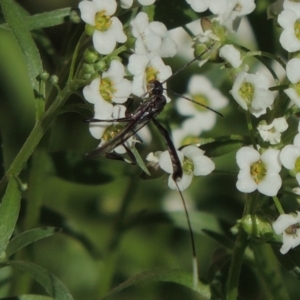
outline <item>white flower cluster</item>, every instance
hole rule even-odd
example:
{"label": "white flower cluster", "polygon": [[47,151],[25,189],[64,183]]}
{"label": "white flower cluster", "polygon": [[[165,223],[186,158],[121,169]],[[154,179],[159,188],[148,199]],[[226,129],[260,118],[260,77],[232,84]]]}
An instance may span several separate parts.
{"label": "white flower cluster", "polygon": [[[165,65],[161,58],[175,55],[177,47],[174,41],[168,37],[167,29],[163,23],[159,22],[150,22],[146,13],[140,12],[131,22],[131,33],[135,41],[134,53],[130,55],[127,70],[134,76],[132,81],[128,80],[125,67],[120,61],[116,59],[111,61],[109,69],[101,74],[83,89],[83,94],[86,100],[94,105],[94,119],[103,120],[108,121],[94,122],[90,123],[90,131],[93,137],[101,140],[100,146],[122,130],[123,125],[114,120],[125,117],[126,107],[122,105],[126,102],[131,94],[141,97],[146,95],[148,82],[155,79],[162,82],[171,76],[172,72],[170,67]],[[115,50],[117,43],[125,43],[128,39],[123,30],[123,26],[117,17],[113,16],[117,9],[117,4],[116,0],[84,0],[79,3],[79,7],[83,21],[87,23],[87,33],[92,34],[93,45],[96,51],[102,55],[109,55]],[[130,8],[133,2],[132,0],[122,0],[121,7],[125,9]],[[152,5],[156,0],[139,0],[141,5]],[[124,147],[120,146],[113,150],[119,153],[125,153]],[[128,147],[132,141],[132,139],[126,143]]]}
{"label": "white flower cluster", "polygon": [[217,20],[223,25],[227,27],[228,29],[232,30],[236,30],[238,26],[241,17],[249,14],[255,9],[255,5],[254,0],[186,0],[187,3],[190,4],[192,9],[197,12],[203,12],[208,9],[215,15]]}
{"label": "white flower cluster", "polygon": [[[93,45],[104,65],[108,63],[108,68],[91,76],[92,80],[83,89],[84,98],[94,106],[94,122],[90,122],[90,131],[93,137],[101,140],[99,147],[124,129],[124,121],[128,121],[132,115],[127,115],[125,103],[131,94],[146,99],[149,94],[149,82],[156,80],[162,82],[165,90],[167,79],[173,74],[170,66],[165,65],[162,58],[173,57],[177,51],[177,45],[169,36],[167,28],[163,23],[149,20],[148,13],[138,12],[123,30],[123,24],[114,14],[129,8],[133,5],[133,0],[88,0],[84,0],[79,3],[82,18],[86,25],[86,33],[92,37]],[[250,74],[248,66],[242,63],[249,55],[243,48],[239,48],[228,41],[229,34],[238,29],[241,18],[252,12],[255,8],[254,0],[185,0],[197,12],[211,11],[214,16],[201,22],[202,32],[195,39],[195,53],[199,50],[205,54],[200,64],[206,62],[214,51],[218,53],[218,59],[224,62],[223,66],[230,69],[235,78],[230,94],[246,113],[249,120],[252,116],[265,119],[257,121],[257,135],[253,134],[252,138],[253,146],[243,147],[237,151],[236,160],[240,169],[236,185],[237,189],[244,193],[251,193],[256,190],[262,194],[274,198],[282,187],[281,170],[283,165],[296,178],[298,185],[293,191],[300,195],[300,132],[295,137],[292,145],[282,145],[281,134],[288,128],[287,115],[279,117],[274,113],[272,119],[265,115],[270,111],[274,112],[276,93],[270,88],[276,83],[263,71]],[[176,147],[183,146],[177,152],[183,173],[181,178],[174,182],[174,160],[169,151],[150,153],[147,158],[150,163],[159,167],[170,175],[168,183],[171,189],[184,191],[191,183],[194,176],[204,176],[211,173],[215,167],[214,161],[204,155],[204,151],[194,145],[202,132],[211,130],[216,122],[216,115],[212,110],[218,111],[226,107],[229,101],[204,76],[194,75],[189,82],[187,92],[183,97],[191,99],[191,103],[179,99],[176,104],[179,114],[185,118],[180,127],[172,131]],[[291,100],[294,105],[300,108],[300,2],[280,0],[271,7],[278,16],[278,23],[283,29],[279,39],[282,47],[290,53],[289,60],[286,65],[286,76],[289,82],[284,88],[284,92]],[[300,212],[295,216],[282,214],[273,225],[274,231],[283,236],[283,245],[281,250],[283,254],[300,244],[299,230]],[[113,150],[120,154],[126,153],[136,142],[134,133],[131,138]],[[124,67],[118,53],[127,50],[128,64]],[[136,0],[134,4],[151,5],[156,0]],[[168,103],[170,99],[165,95]]]}

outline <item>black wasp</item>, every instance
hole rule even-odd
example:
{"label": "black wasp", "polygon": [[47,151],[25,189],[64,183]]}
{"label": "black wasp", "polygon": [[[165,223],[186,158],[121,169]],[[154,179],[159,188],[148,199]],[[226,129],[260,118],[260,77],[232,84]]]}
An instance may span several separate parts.
{"label": "black wasp", "polygon": [[[156,118],[163,110],[167,102],[165,97],[163,94],[164,91],[163,84],[168,80],[193,62],[198,59],[209,50],[196,57],[181,68],[170,77],[162,83],[157,80],[149,81],[147,86],[148,90],[148,97],[145,97],[136,111],[123,118],[104,120],[95,119],[93,118],[85,121],[92,123],[93,122],[127,122],[127,125],[111,139],[98,148],[88,153],[87,156],[91,158],[103,155],[109,155],[118,145],[123,145],[129,155],[131,151],[126,147],[125,142],[132,136],[137,135],[138,131],[152,121],[163,137],[170,155],[173,169],[172,177],[176,185],[182,201],[189,229],[192,247],[193,263],[193,285],[196,289],[198,281],[198,275],[196,251],[193,233],[191,224],[186,205],[182,194],[177,184],[181,180],[183,173],[182,166],[175,147],[168,132],[156,119]],[[173,93],[185,99],[211,110],[216,113],[222,116],[222,115],[209,107],[186,97]]]}
{"label": "black wasp", "polygon": [[[98,148],[88,153],[87,156],[91,158],[108,154],[118,146],[122,144],[130,155],[130,150],[123,144],[132,136],[137,134],[139,130],[152,121],[162,135],[164,139],[171,158],[173,170],[172,178],[176,182],[180,181],[183,173],[180,161],[173,143],[167,130],[155,119],[164,108],[167,102],[165,97],[163,94],[164,91],[163,84],[179,72],[201,57],[206,51],[186,64],[170,77],[163,82],[159,82],[158,80],[149,81],[147,86],[148,90],[148,96],[134,112],[123,118],[104,120],[95,119],[93,118],[85,121],[92,123],[93,122],[128,122],[126,126],[110,140]],[[179,95],[181,97],[192,102],[211,110],[216,113],[222,116],[222,115],[209,107],[186,97]]]}

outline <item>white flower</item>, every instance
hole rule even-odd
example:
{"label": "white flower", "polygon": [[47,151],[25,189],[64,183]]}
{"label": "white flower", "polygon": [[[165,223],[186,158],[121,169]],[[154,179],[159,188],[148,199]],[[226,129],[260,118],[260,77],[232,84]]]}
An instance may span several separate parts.
{"label": "white flower", "polygon": [[267,125],[266,121],[261,121],[258,126],[257,128],[263,140],[267,142],[270,142],[270,144],[276,144],[280,143],[281,139],[281,133],[285,131],[288,127],[288,122],[287,124],[285,117],[280,117],[282,118],[275,118],[271,124]]}
{"label": "white flower", "polygon": [[176,148],[183,146],[191,145],[192,144],[198,146],[198,143],[200,146],[200,139],[199,135],[192,134],[194,130],[191,130],[192,127],[197,127],[197,124],[195,124],[197,120],[196,118],[186,119],[182,124],[181,127],[173,129],[172,130],[172,134],[173,142]]}
{"label": "white flower", "polygon": [[230,30],[236,31],[238,28],[240,23],[241,17],[250,14],[254,10],[256,6],[253,0],[211,0],[207,1],[209,10],[214,14],[217,15],[216,19],[223,25],[227,27]]}
{"label": "white flower", "polygon": [[133,4],[133,0],[120,0],[120,6],[124,9],[129,9],[132,5]]}
{"label": "white flower", "polygon": [[283,28],[284,29],[280,37],[280,42],[283,48],[289,52],[294,52],[300,50],[300,42],[299,23],[299,16],[296,12],[289,9],[285,9],[279,14],[278,18],[278,22]]}
{"label": "white flower", "polygon": [[[120,0],[121,7],[124,9],[127,9],[131,7],[133,3],[133,0]],[[142,5],[147,6],[152,4],[157,0],[138,0],[138,2]]]}
{"label": "white flower", "polygon": [[258,72],[255,74],[251,74],[244,72],[240,72],[238,75],[230,92],[239,105],[245,110],[249,110],[256,118],[266,113],[266,108],[270,107],[274,103],[275,94],[268,90],[270,86],[270,82],[268,77],[263,73]]}
{"label": "white flower", "polygon": [[284,90],[284,91],[291,100],[299,107],[300,107],[300,74],[299,70],[300,66],[300,59],[298,58],[294,58],[290,60],[289,60],[286,66],[286,73],[288,78],[291,82],[291,83],[288,89]]}
{"label": "white flower", "polygon": [[[97,106],[95,107],[94,118],[94,119],[101,120],[111,120],[117,118],[119,118],[125,116],[126,107],[121,105],[112,106],[114,105],[108,103],[104,110],[103,107]],[[91,122],[89,128],[90,132],[93,137],[97,139],[101,139],[105,130],[108,129],[106,128],[114,123],[111,122]]]}
{"label": "white flower", "polygon": [[186,1],[191,7],[194,11],[199,12],[203,12],[207,10],[208,9],[210,0],[186,0]]}
{"label": "white flower", "polygon": [[[162,82],[168,79],[172,75],[172,71],[170,66],[166,66],[162,60],[160,56],[155,56],[151,58],[146,55],[133,54],[129,58],[128,69],[130,73],[134,75],[133,79],[132,88],[132,93],[139,97],[144,96],[147,92],[147,85],[149,81],[156,80]],[[171,100],[165,95],[168,103]],[[166,83],[163,84],[164,88],[166,87]]]}
{"label": "white flower", "polygon": [[147,155],[146,159],[149,163],[150,162],[154,164],[158,164],[159,163],[159,159],[162,152],[163,151],[159,151],[155,152],[152,152]]}
{"label": "white flower", "polygon": [[177,51],[177,46],[175,42],[168,36],[168,32],[166,26],[161,22],[155,21],[149,23],[149,19],[147,14],[143,12],[140,12],[135,19],[131,21],[132,33],[136,39],[135,46],[135,54],[145,54],[158,55],[161,57],[171,57],[175,55]]}
{"label": "white flower", "polygon": [[152,5],[156,0],[138,0],[139,3],[144,6]]}
{"label": "white flower", "polygon": [[298,128],[298,133],[294,138],[293,144],[299,147],[300,147],[300,123],[299,121]]}
{"label": "white flower", "polygon": [[[208,158],[209,157],[204,156],[204,152],[195,146],[191,146],[184,147],[181,151],[177,151],[177,153],[181,163],[183,171],[183,175],[180,181],[177,182],[178,188],[182,191],[186,189],[190,184],[192,180],[193,176],[203,176],[207,175],[213,171],[215,167],[215,163]],[[169,187],[174,190],[177,190],[177,186],[172,177],[173,172],[173,168],[171,160],[169,151],[164,151],[159,157],[159,162],[160,168],[170,174],[168,182]]]}
{"label": "white flower", "polygon": [[113,51],[115,47],[117,42],[122,43],[126,42],[127,37],[124,33],[122,24],[117,17],[110,17],[115,13],[117,6],[116,0],[98,0],[88,1],[84,0],[79,3],[79,8],[81,12],[81,17],[88,25],[94,29],[93,34],[93,44],[95,48],[99,53],[104,55],[109,54]]}
{"label": "white flower", "polygon": [[230,63],[233,68],[238,68],[242,63],[240,50],[239,52],[233,45],[229,45],[227,44],[221,48],[219,52],[219,56],[226,60],[226,61]]}
{"label": "white flower", "polygon": [[[281,151],[280,155],[280,159],[284,167],[289,170],[292,175],[296,176],[297,181],[300,186],[300,133],[298,133],[294,138],[293,145],[286,145]],[[298,132],[300,132],[300,123],[299,121],[298,128]]]}
{"label": "white flower", "polygon": [[292,171],[296,176],[298,183],[300,182],[300,147],[299,147],[295,145],[286,145],[281,151],[280,155],[280,159],[283,166],[287,169]]}
{"label": "white flower", "polygon": [[228,25],[230,20],[233,23],[237,17],[240,17],[251,13],[255,9],[255,5],[254,0],[185,0],[191,7],[194,11],[199,12],[203,12],[208,9],[215,15],[217,15],[217,19],[221,21],[221,24]]}
{"label": "white flower", "polygon": [[[89,128],[90,132],[93,137],[97,139],[101,139],[101,143],[97,146],[100,147],[104,144],[110,140],[121,131],[124,129],[125,125],[123,123],[119,124],[118,122],[91,122]],[[95,112],[94,119],[103,120],[112,120],[121,118],[125,117],[126,107],[122,105],[115,105],[109,104],[111,108],[104,110],[98,106],[95,106]],[[112,150],[119,154],[123,154],[127,152],[123,145],[119,145],[119,146]],[[135,141],[133,136],[124,142],[128,148],[132,147],[132,146]]]}
{"label": "white flower", "polygon": [[90,84],[83,89],[83,94],[86,100],[92,104],[101,106],[107,103],[116,103],[120,104],[126,102],[128,98],[131,93],[131,89],[132,85],[130,81],[123,78],[125,74],[125,69],[122,63],[116,60],[113,60],[110,65],[109,69],[105,72],[103,72],[102,77],[94,79]]}
{"label": "white flower", "polygon": [[[188,86],[188,94],[184,96],[198,102],[199,103],[207,106],[217,111],[225,107],[228,103],[228,99],[221,94],[220,91],[214,88],[211,83],[205,76],[199,75],[195,75],[191,77]],[[185,121],[186,127],[190,129],[189,134],[197,136],[204,130],[209,130],[215,125],[217,116],[215,113],[208,109],[184,99],[179,98],[176,103],[177,109],[180,114],[186,116],[191,116],[191,118]]]}
{"label": "white flower", "polygon": [[281,169],[281,165],[279,159],[279,150],[271,149],[266,150],[262,155],[256,150],[250,147],[246,146],[237,151],[236,157],[237,163],[240,169],[238,176],[238,180],[236,184],[237,189],[242,192],[247,193],[251,193],[257,189],[260,193],[269,196],[273,196],[277,195],[278,191],[281,187],[282,181],[279,173]]}
{"label": "white flower", "polygon": [[300,16],[300,3],[296,1],[294,1],[284,0],[283,4],[283,8],[287,10],[288,10],[288,9],[293,11],[298,15],[296,16]]}
{"label": "white flower", "polygon": [[283,245],[282,246],[280,250],[281,254],[286,254],[289,250],[294,248],[300,244],[300,212],[297,212],[297,215],[285,214],[281,214],[273,224],[273,228],[276,234],[282,234]]}

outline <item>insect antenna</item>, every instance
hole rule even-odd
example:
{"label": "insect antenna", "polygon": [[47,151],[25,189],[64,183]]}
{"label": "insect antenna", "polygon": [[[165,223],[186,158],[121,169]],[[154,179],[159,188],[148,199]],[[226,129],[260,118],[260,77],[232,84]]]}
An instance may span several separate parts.
{"label": "insect antenna", "polygon": [[166,89],[163,90],[165,90],[169,93],[171,93],[177,96],[179,96],[179,97],[189,101],[203,107],[217,114],[222,117],[224,117],[221,113],[215,110],[208,106],[194,100],[190,98],[184,96],[180,94],[170,90]]}
{"label": "insect antenna", "polygon": [[168,78],[162,82],[160,83],[163,84],[168,81],[168,80],[176,75],[182,71],[187,67],[197,60],[201,58],[203,56],[208,52],[213,49],[213,48],[215,44],[214,42],[211,46],[211,47],[208,48],[200,54],[198,55],[190,61],[188,62],[180,68]]}
{"label": "insect antenna", "polygon": [[191,244],[192,250],[192,258],[193,278],[193,289],[196,290],[198,285],[198,263],[196,253],[196,249],[193,231],[186,204],[184,198],[180,189],[179,188],[178,183],[174,180],[176,186],[182,202],[183,204],[184,209],[187,221],[189,231],[190,235]]}

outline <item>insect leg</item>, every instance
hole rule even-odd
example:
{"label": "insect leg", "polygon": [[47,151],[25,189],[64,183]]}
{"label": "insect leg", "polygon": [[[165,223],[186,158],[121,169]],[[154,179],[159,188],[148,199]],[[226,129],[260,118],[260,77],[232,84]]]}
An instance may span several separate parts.
{"label": "insect leg", "polygon": [[106,119],[108,120],[100,119],[96,119],[94,118],[88,119],[82,120],[87,123],[100,122],[112,122],[110,123],[117,122],[128,122],[132,121],[132,117],[130,116],[127,117],[114,119]]}
{"label": "insect leg", "polygon": [[152,121],[159,131],[163,136],[167,145],[171,160],[173,169],[173,172],[172,177],[175,182],[177,182],[181,180],[183,173],[180,160],[177,154],[177,151],[172,141],[168,132],[158,121],[153,118]]}
{"label": "insect leg", "polygon": [[193,260],[192,264],[193,266],[193,288],[195,289],[197,288],[198,280],[198,266],[196,252],[195,242],[191,223],[186,205],[186,204],[181,191],[180,190],[177,182],[181,179],[183,173],[180,161],[175,147],[170,137],[168,132],[157,120],[153,119],[153,122],[163,136],[168,147],[172,163],[173,169],[173,173],[172,177],[174,181],[181,198],[183,205],[187,221],[190,234],[191,243]]}

